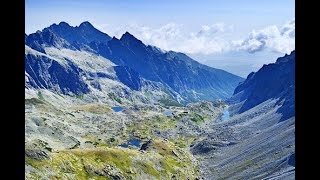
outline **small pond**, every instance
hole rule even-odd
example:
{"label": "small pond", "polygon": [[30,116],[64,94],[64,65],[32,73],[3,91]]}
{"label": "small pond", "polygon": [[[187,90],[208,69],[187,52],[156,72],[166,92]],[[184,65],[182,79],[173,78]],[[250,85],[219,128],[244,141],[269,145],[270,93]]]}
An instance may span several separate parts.
{"label": "small pond", "polygon": [[163,113],[164,115],[169,116],[173,115],[173,112],[170,110],[165,110]]}
{"label": "small pond", "polygon": [[124,110],[124,108],[119,106],[116,106],[112,107],[112,110],[115,112],[120,112]]}
{"label": "small pond", "polygon": [[229,119],[230,118],[230,114],[228,108],[225,108],[223,112],[223,114],[221,118],[221,121],[225,121]]}
{"label": "small pond", "polygon": [[130,145],[140,148],[141,140],[137,139],[129,139],[127,142],[127,143],[120,144],[119,146],[126,148],[128,148],[129,144]]}

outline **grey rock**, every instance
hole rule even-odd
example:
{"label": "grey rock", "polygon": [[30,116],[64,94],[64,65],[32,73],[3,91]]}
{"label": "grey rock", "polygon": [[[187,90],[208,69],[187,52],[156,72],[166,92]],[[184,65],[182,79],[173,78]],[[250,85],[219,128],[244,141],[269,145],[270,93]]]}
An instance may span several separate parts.
{"label": "grey rock", "polygon": [[50,157],[45,151],[41,150],[26,150],[25,152],[26,156],[37,160],[41,160],[50,159]]}

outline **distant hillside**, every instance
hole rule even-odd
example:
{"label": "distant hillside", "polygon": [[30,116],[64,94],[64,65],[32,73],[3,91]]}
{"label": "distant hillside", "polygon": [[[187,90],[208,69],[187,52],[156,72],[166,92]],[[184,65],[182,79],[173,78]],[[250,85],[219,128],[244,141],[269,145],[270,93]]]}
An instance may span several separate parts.
{"label": "distant hillside", "polygon": [[271,64],[265,65],[258,71],[254,73],[253,72],[248,75],[247,79],[236,88],[234,92],[234,96],[229,101],[239,102],[243,101],[243,104],[239,110],[239,114],[240,113],[252,108],[257,105],[269,99],[275,99],[280,98],[277,104],[282,106],[278,111],[283,115],[282,120],[294,116],[295,90],[295,51],[292,51],[290,55],[286,55],[283,57],[278,58],[276,62]]}

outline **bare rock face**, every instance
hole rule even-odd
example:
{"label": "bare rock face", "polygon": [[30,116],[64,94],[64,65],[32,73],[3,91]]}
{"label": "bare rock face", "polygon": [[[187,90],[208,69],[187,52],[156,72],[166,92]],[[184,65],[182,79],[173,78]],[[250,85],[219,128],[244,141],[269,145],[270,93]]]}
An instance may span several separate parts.
{"label": "bare rock face", "polygon": [[25,69],[27,74],[29,75],[27,85],[37,88],[43,88],[48,89],[65,94],[76,94],[78,95],[87,93],[90,91],[87,84],[84,81],[81,76],[82,74],[82,70],[76,66],[71,62],[65,67],[56,61],[49,58],[45,56],[36,56],[28,53],[25,57]]}

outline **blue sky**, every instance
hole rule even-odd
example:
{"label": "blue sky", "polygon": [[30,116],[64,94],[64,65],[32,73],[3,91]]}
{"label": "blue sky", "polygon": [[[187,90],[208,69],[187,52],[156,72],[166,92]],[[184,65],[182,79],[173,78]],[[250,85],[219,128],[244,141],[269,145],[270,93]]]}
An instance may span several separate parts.
{"label": "blue sky", "polygon": [[96,27],[112,36],[118,37],[127,30],[147,44],[155,45],[166,50],[170,49],[184,52],[201,62],[216,67],[223,68],[241,76],[245,76],[265,63],[276,61],[274,57],[280,56],[294,49],[294,12],[295,6],[293,0],[270,0],[266,1],[252,0],[155,0],[66,0],[26,0],[26,16],[25,32],[29,34],[42,29],[54,23],[64,21],[75,27],[84,21],[89,21]]}

